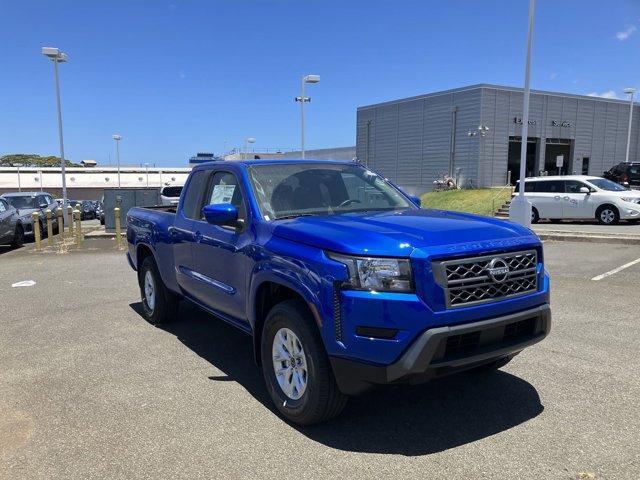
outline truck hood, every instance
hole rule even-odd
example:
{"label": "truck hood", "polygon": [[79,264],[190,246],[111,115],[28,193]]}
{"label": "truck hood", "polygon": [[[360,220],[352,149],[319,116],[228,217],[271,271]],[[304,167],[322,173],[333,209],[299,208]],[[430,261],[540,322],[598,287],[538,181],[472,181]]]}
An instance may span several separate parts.
{"label": "truck hood", "polygon": [[381,256],[408,257],[415,248],[428,250],[430,254],[445,253],[473,250],[487,250],[519,245],[540,243],[538,237],[529,229],[507,221],[474,215],[438,210],[421,209],[386,212],[374,212],[370,214],[352,214],[298,217],[290,220],[277,221],[273,223],[273,235],[289,240],[302,243],[322,249],[348,254]]}

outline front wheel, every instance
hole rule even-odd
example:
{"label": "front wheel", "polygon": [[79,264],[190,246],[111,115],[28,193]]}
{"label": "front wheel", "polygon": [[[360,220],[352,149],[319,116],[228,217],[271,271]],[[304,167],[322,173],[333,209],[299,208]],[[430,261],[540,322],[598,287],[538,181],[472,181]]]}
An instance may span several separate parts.
{"label": "front wheel", "polygon": [[11,244],[13,248],[19,248],[23,246],[24,242],[24,231],[22,225],[17,225],[15,230],[14,237],[14,238]]}
{"label": "front wheel", "polygon": [[269,394],[280,413],[289,420],[300,425],[309,425],[327,420],[340,414],[346,405],[348,398],[339,391],[317,327],[305,304],[296,300],[287,300],[274,306],[265,320],[261,341],[261,359],[263,374]]}
{"label": "front wheel", "polygon": [[533,224],[538,223],[540,219],[539,214],[536,208],[534,207],[532,207],[531,214],[531,223]]}
{"label": "front wheel", "polygon": [[143,262],[139,272],[139,283],[140,287],[143,311],[143,315],[148,322],[154,325],[162,324],[174,319],[178,314],[179,299],[177,295],[167,289],[162,280],[153,257],[149,256]]}
{"label": "front wheel", "polygon": [[618,223],[619,219],[619,214],[616,208],[610,205],[606,205],[599,208],[596,214],[596,217],[599,223],[606,225],[612,225]]}

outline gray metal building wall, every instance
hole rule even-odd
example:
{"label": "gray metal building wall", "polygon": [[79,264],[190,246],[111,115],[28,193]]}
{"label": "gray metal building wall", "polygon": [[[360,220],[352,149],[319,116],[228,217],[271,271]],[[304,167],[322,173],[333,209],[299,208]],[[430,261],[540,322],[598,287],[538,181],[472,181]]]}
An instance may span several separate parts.
{"label": "gray metal building wall", "polygon": [[[466,185],[470,180],[474,186],[503,186],[507,180],[507,159],[510,136],[521,136],[522,126],[513,120],[522,116],[523,93],[521,89],[488,85],[478,85],[359,108],[357,113],[356,152],[358,158],[413,193],[432,189],[433,181],[449,171],[450,158],[453,153],[454,167],[461,168],[461,179]],[[590,157],[589,174],[598,175],[615,164],[624,161],[629,109],[628,102],[623,101],[548,92],[532,92],[530,107],[530,120],[536,123],[529,126],[528,136],[540,138],[536,165],[538,170],[544,166],[546,138],[560,138],[574,141],[571,156],[573,171],[580,172],[583,157]],[[640,106],[635,105],[630,160],[639,160],[640,128]],[[468,132],[476,129],[480,124],[488,126],[490,130],[485,137],[469,137]],[[553,126],[553,122],[569,122],[570,126]],[[454,115],[456,127],[453,133]]]}

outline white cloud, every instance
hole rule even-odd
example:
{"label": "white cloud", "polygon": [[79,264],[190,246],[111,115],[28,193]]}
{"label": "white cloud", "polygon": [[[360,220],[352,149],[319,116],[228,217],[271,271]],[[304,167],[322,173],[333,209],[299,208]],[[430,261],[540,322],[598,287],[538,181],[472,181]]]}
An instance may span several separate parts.
{"label": "white cloud", "polygon": [[630,26],[624,30],[620,31],[617,32],[615,36],[620,41],[624,41],[626,40],[633,34],[637,31],[637,27],[634,25]]}
{"label": "white cloud", "polygon": [[610,99],[617,99],[619,98],[616,93],[615,91],[611,90],[602,93],[592,92],[587,94],[587,96],[598,97]]}

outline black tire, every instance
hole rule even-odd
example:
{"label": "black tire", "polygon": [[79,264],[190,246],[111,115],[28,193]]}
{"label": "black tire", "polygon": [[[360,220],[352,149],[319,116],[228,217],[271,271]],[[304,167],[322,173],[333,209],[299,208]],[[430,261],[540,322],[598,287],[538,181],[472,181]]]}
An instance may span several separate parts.
{"label": "black tire", "polygon": [[12,248],[19,248],[23,246],[24,244],[24,230],[22,226],[23,225],[17,225],[14,234],[14,238],[11,244]]}
{"label": "black tire", "polygon": [[618,210],[615,206],[609,205],[603,205],[598,208],[596,212],[596,218],[600,224],[607,225],[613,225],[618,223],[619,219],[619,214]]}
{"label": "black tire", "polygon": [[45,225],[42,223],[44,222],[39,222],[41,239],[46,239],[48,235],[47,236],[47,231]]}
{"label": "black tire", "polygon": [[105,221],[104,217],[101,217],[100,219],[100,223],[101,225],[105,225]]}
{"label": "black tire", "polygon": [[514,358],[510,356],[511,357],[504,357],[482,365],[475,367],[468,371],[473,373],[484,374],[492,372],[497,370],[501,368],[510,362]]}
{"label": "black tire", "polygon": [[531,222],[533,224],[538,223],[540,219],[539,214],[536,208],[534,207],[532,207]]}
{"label": "black tire", "polygon": [[[153,325],[157,325],[169,322],[177,317],[179,305],[179,297],[175,294],[167,289],[162,280],[153,257],[149,256],[143,262],[138,274],[143,310],[143,314],[146,320]],[[145,287],[145,280],[148,272],[153,283],[154,298],[151,302],[147,297],[147,293]]]}
{"label": "black tire", "polygon": [[[263,374],[268,391],[276,407],[285,418],[298,425],[309,425],[325,421],[340,414],[346,405],[348,397],[340,392],[337,385],[317,327],[306,305],[300,300],[286,300],[273,307],[267,316],[262,332],[261,345],[261,359]],[[272,351],[275,336],[282,327],[288,329],[296,335],[303,349],[307,368],[306,387],[300,399],[291,399],[281,388],[276,377]]]}

